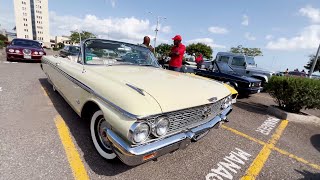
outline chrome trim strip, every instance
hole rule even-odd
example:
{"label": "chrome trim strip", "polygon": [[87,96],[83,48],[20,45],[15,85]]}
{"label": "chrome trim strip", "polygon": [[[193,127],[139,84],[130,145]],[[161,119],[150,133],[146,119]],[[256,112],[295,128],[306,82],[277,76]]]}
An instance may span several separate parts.
{"label": "chrome trim strip", "polygon": [[126,111],[113,103],[100,95],[100,94],[97,93],[89,87],[73,77],[62,70],[55,65],[50,62],[46,60],[42,60],[42,63],[46,63],[63,75],[68,79],[80,87],[93,95],[97,97],[103,101],[108,104],[116,110],[122,114],[126,116],[131,119],[136,120],[140,116],[132,114]]}
{"label": "chrome trim strip", "polygon": [[138,92],[140,94],[144,96],[145,96],[144,91],[144,90],[134,86],[127,83],[126,85],[131,88]]}
{"label": "chrome trim strip", "polygon": [[104,130],[107,134],[107,138],[112,144],[114,151],[117,155],[125,164],[133,166],[144,163],[143,156],[153,153],[156,153],[155,158],[178,149],[186,147],[191,141],[196,141],[197,133],[204,132],[212,128],[221,121],[223,121],[224,116],[231,112],[232,108],[231,106],[222,112],[220,116],[218,115],[208,122],[197,127],[193,128],[188,131],[182,132],[163,139],[158,139],[158,141],[153,142],[138,146],[133,147],[131,146],[113,131],[107,128]]}

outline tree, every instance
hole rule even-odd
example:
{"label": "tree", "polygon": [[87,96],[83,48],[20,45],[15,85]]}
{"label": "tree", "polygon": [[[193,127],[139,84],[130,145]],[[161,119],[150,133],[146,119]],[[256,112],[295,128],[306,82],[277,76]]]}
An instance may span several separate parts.
{"label": "tree", "polygon": [[[307,69],[310,70],[313,62],[315,59],[315,55],[310,55],[309,58],[309,63],[308,61],[307,65],[303,66]],[[320,73],[320,56],[319,56],[316,64],[314,70],[314,72],[319,71]]]}
{"label": "tree", "polygon": [[156,53],[160,55],[160,57],[168,57],[171,51],[171,49],[173,46],[174,45],[164,44],[166,43],[162,43],[156,47]]}
{"label": "tree", "polygon": [[248,56],[254,56],[252,57],[259,56],[263,56],[263,54],[260,48],[246,48],[241,45],[236,46],[238,47],[231,47],[230,52],[235,53],[242,54],[242,53]]}
{"label": "tree", "polygon": [[198,54],[196,53],[201,53],[205,58],[210,59],[212,58],[212,55],[213,51],[211,47],[203,43],[194,43],[192,44],[191,44],[186,47],[186,51],[188,55],[192,55],[193,53]]}
{"label": "tree", "polygon": [[5,42],[9,40],[8,39],[5,35],[1,34],[0,35],[0,41],[1,41]]}
{"label": "tree", "polygon": [[59,49],[61,49],[65,47],[65,45],[61,42],[60,41],[57,45]]}
{"label": "tree", "polygon": [[[90,32],[86,31],[82,31],[80,34],[81,34],[81,41],[82,41],[89,38],[96,38],[96,35]],[[79,34],[77,31],[71,31],[70,40],[73,43],[79,43],[80,41]]]}

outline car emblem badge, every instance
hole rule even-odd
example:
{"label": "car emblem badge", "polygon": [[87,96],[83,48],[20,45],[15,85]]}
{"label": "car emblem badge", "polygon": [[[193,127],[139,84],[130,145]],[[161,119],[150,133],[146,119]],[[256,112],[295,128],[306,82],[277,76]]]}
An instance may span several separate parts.
{"label": "car emblem badge", "polygon": [[209,99],[208,100],[208,101],[213,102],[217,101],[217,97],[213,97]]}

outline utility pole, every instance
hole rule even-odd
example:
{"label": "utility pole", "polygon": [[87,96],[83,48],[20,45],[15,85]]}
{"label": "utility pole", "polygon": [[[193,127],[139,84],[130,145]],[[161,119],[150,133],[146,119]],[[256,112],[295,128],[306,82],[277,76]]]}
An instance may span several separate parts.
{"label": "utility pole", "polygon": [[[155,31],[154,46],[154,52],[156,49],[156,45],[157,37],[159,29],[160,21],[161,17],[163,19],[168,19],[165,17],[159,16],[155,17],[157,18],[157,22]],[[148,13],[152,14],[154,13],[150,12]]]}
{"label": "utility pole", "polygon": [[319,44],[317,52],[314,60],[310,70],[309,73],[309,74],[310,79],[313,72],[319,56],[320,46],[320,44]]}

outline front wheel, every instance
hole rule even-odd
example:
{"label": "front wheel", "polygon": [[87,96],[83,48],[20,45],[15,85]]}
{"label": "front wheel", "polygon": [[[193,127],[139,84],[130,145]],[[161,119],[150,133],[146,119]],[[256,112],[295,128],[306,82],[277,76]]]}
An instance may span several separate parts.
{"label": "front wheel", "polygon": [[109,126],[107,126],[107,122],[105,119],[101,110],[97,110],[93,115],[91,119],[90,128],[92,140],[95,147],[98,152],[103,158],[111,160],[116,158],[116,154],[112,150],[110,142],[107,139],[107,133],[103,130]]}

